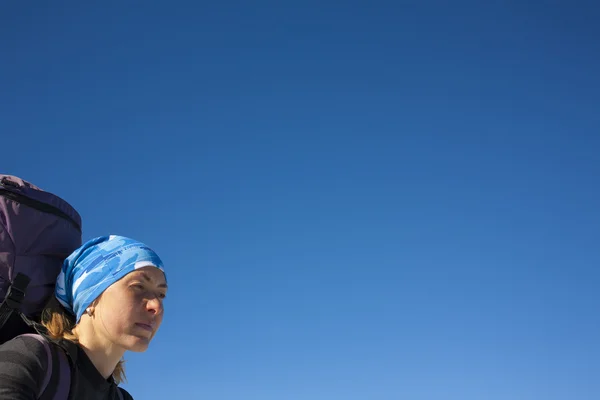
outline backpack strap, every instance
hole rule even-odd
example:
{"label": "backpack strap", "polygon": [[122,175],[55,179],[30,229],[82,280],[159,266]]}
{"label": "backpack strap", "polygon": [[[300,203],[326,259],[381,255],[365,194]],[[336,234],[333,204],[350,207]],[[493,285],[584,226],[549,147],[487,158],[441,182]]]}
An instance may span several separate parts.
{"label": "backpack strap", "polygon": [[56,354],[59,368],[59,374],[55,386],[51,388],[47,387],[48,395],[44,394],[44,399],[61,400],[67,400],[71,389],[71,377],[72,377],[70,364],[67,355],[63,349],[56,346],[52,346]]}
{"label": "backpack strap", "polygon": [[68,400],[73,384],[72,366],[76,364],[77,345],[67,340],[53,340],[43,336],[47,340],[51,341],[54,345],[50,346],[54,356],[53,362],[58,368],[59,372],[57,376],[53,376],[44,394],[39,400]]}
{"label": "backpack strap", "polygon": [[25,293],[30,282],[30,278],[22,273],[17,273],[10,286],[4,300],[0,306],[0,329],[2,328],[13,312],[20,309],[23,300],[25,296]]}

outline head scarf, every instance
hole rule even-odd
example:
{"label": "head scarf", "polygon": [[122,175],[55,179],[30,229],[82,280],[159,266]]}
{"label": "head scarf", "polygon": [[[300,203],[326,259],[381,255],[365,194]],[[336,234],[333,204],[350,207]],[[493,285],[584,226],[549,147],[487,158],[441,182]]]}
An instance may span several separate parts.
{"label": "head scarf", "polygon": [[56,283],[55,296],[64,307],[76,317],[78,323],[82,315],[92,302],[110,286],[134,270],[148,266],[154,266],[164,272],[162,261],[156,253],[144,244],[132,239],[122,236],[110,235],[92,239],[85,243],[71,254],[64,262]]}

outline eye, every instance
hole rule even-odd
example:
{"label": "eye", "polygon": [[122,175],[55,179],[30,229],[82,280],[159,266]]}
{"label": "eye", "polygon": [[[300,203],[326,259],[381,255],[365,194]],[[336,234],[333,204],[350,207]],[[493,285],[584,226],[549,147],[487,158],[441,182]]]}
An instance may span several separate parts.
{"label": "eye", "polygon": [[166,298],[166,294],[164,293],[159,293],[159,297],[160,299],[164,299]]}

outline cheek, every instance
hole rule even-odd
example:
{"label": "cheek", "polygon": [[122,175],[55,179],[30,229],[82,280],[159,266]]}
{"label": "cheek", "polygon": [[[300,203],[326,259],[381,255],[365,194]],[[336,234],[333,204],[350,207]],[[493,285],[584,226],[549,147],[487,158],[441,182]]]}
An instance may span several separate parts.
{"label": "cheek", "polygon": [[136,310],[135,303],[135,299],[125,296],[111,296],[102,299],[101,309],[102,321],[105,330],[112,334],[119,334],[126,330],[133,321],[136,313],[140,313]]}

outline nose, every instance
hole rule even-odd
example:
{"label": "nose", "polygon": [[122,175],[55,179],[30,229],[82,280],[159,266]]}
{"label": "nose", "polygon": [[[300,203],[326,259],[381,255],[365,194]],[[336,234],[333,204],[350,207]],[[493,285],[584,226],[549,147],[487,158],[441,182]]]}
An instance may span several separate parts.
{"label": "nose", "polygon": [[162,301],[158,296],[154,296],[147,301],[146,305],[147,311],[154,315],[158,315],[163,313],[164,309]]}

